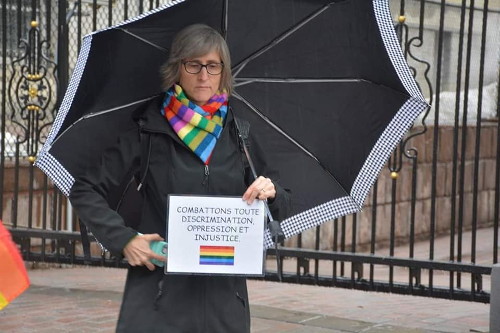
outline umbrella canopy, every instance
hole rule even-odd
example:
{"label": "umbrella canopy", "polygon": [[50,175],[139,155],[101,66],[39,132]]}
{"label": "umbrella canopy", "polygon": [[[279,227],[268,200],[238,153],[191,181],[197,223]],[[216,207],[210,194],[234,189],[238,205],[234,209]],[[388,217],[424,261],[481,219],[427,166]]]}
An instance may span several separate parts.
{"label": "umbrella canopy", "polygon": [[27,272],[24,265],[24,262],[19,252],[15,243],[14,243],[8,230],[4,227],[2,222],[0,220],[0,301],[0,311],[29,287],[29,280]]}
{"label": "umbrella canopy", "polygon": [[[387,0],[256,0],[250,1],[186,0],[177,1],[124,23],[85,37],[73,76],[54,125],[36,163],[65,194],[69,194],[75,176],[96,162],[101,151],[114,141],[117,134],[133,125],[130,115],[138,106],[162,92],[159,68],[168,56],[168,49],[175,33],[192,23],[205,23],[220,31],[227,40],[232,57],[235,88],[230,104],[238,117],[250,120],[252,133],[264,143],[270,164],[280,171],[281,184],[292,190],[293,215],[280,224],[287,237],[329,220],[358,211],[386,160],[420,112],[428,107],[404,59],[392,23]],[[267,233],[266,246],[272,244]]]}

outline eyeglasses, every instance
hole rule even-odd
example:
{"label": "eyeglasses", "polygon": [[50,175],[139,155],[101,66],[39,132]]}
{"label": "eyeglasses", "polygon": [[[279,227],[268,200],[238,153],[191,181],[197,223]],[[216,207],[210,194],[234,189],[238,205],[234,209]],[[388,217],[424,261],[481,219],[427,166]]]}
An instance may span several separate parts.
{"label": "eyeglasses", "polygon": [[203,67],[207,70],[208,74],[212,75],[216,75],[220,74],[223,70],[224,64],[222,63],[211,63],[204,65],[194,61],[184,61],[186,62],[182,62],[186,71],[187,72],[191,74],[196,74],[200,73]]}

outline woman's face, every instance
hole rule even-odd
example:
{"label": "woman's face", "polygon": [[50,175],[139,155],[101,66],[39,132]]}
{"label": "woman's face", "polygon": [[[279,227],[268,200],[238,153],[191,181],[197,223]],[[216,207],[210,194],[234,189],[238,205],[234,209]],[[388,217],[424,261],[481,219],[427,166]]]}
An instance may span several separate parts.
{"label": "woman's face", "polygon": [[[215,75],[209,74],[204,66],[198,74],[191,74],[186,71],[185,66],[181,64],[179,84],[183,89],[185,93],[190,100],[198,105],[203,105],[219,90],[221,78],[221,74]],[[212,51],[202,56],[188,59],[184,59],[184,61],[197,62],[200,64],[205,65],[212,63],[221,63],[221,59],[219,53],[215,51]]]}

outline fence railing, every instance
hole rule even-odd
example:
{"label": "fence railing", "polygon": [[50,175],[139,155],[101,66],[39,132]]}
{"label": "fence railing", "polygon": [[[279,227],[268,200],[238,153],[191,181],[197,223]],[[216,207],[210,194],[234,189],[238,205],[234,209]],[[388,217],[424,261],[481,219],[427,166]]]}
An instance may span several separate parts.
{"label": "fence railing", "polygon": [[[500,208],[500,99],[499,95],[500,31],[500,4],[492,1],[466,1],[402,0],[391,2],[394,24],[410,66],[432,108],[418,120],[391,157],[370,194],[361,213],[335,220],[288,240],[279,251],[284,281],[485,302],[489,301],[490,275],[492,265],[498,262],[498,232]],[[81,247],[78,221],[66,199],[33,164],[36,156],[48,133],[67,85],[85,34],[117,23],[167,2],[131,0],[115,1],[60,1],[4,0],[0,6],[1,54],[0,185],[1,219],[11,230],[26,260],[74,264],[85,264],[125,267],[126,263],[101,253],[99,245],[93,243],[92,259],[85,261]],[[269,250],[266,279],[278,280],[274,250]]]}

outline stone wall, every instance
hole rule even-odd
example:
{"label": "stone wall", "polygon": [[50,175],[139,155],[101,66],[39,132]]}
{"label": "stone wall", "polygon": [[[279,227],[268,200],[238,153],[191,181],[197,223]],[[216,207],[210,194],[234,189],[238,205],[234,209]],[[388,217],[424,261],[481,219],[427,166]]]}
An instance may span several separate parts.
{"label": "stone wall", "polygon": [[[44,184],[46,178],[41,170],[32,166],[30,162],[22,158],[20,163],[17,167],[14,162],[7,160],[4,169],[3,194],[2,219],[4,224],[8,227],[16,225],[20,228],[26,228],[30,226],[33,228],[43,228],[44,219],[49,230],[54,214],[53,210],[54,194],[53,184]],[[16,187],[16,173],[17,172],[18,183]]]}
{"label": "stone wall", "polygon": [[[449,234],[452,221],[451,209],[452,205],[453,165],[453,145],[454,127],[439,127],[436,172],[436,190],[435,197],[432,196],[432,170],[434,135],[434,127],[429,127],[425,133],[412,138],[406,146],[407,150],[413,148],[417,153],[415,188],[413,188],[412,163],[409,158],[403,156],[403,165],[395,181],[391,177],[391,172],[388,167],[384,167],[378,179],[378,187],[376,195],[377,207],[373,211],[373,187],[365,202],[363,210],[354,219],[352,215],[345,219],[345,232],[342,233],[342,220],[337,221],[338,233],[337,244],[339,249],[343,238],[347,250],[351,249],[353,224],[356,226],[356,246],[358,250],[366,249],[370,245],[373,214],[376,213],[376,247],[385,247],[389,243],[391,234],[391,224],[394,223],[396,244],[408,243],[410,237],[411,209],[413,194],[415,192],[415,238],[420,239],[429,238],[431,226],[431,215],[433,200],[435,205],[435,234]],[[474,218],[479,227],[491,225],[494,219],[497,136],[497,123],[482,123],[480,130],[480,144],[478,169],[477,214],[473,216],[474,161],[477,127],[468,127],[466,133],[466,144],[464,170],[464,193],[462,207],[457,191],[456,200],[455,224],[458,228],[459,209],[462,209],[464,231],[471,228]],[[333,248],[334,220],[321,225],[320,249],[328,250]],[[315,248],[316,230],[310,230],[302,234],[302,248]],[[460,181],[462,129],[459,130],[456,188],[458,192]],[[297,246],[297,236],[287,241],[286,246]],[[413,132],[421,132],[423,128],[415,128]],[[394,201],[394,219],[391,218]],[[396,187],[393,199],[393,183]]]}
{"label": "stone wall", "polygon": [[[376,238],[377,248],[389,244],[391,223],[394,222],[396,242],[401,243],[409,242],[412,198],[415,191],[415,238],[428,238],[431,225],[431,212],[433,199],[435,203],[435,229],[438,234],[446,234],[450,232],[451,218],[451,200],[453,173],[453,143],[454,127],[439,127],[436,171],[436,193],[434,199],[431,194],[434,128],[430,127],[425,133],[412,138],[408,144],[407,149],[413,148],[418,152],[416,160],[416,189],[412,188],[412,164],[410,159],[404,157],[402,167],[395,182],[391,177],[391,171],[385,166],[378,179],[378,187],[376,195],[377,207],[373,210],[373,189],[368,196],[363,209],[354,219],[352,215],[345,219],[345,232],[342,232],[342,220],[337,221],[339,247],[343,237],[346,249],[350,249],[352,237],[353,224],[356,226],[356,245],[359,250],[365,248],[370,244],[373,214],[376,213]],[[55,214],[61,216],[60,221],[66,221],[65,199],[61,205],[54,205],[54,191],[50,182],[48,191],[44,187],[45,175],[37,168],[33,168],[33,183],[30,182],[31,165],[26,161],[19,166],[19,182],[17,203],[14,183],[16,168],[14,164],[7,162],[4,171],[3,204],[3,221],[8,226],[12,226],[16,211],[18,227],[28,227],[41,228],[45,217],[47,229],[51,229]],[[481,130],[481,141],[479,155],[477,206],[476,222],[479,227],[490,225],[494,219],[497,134],[497,123],[483,123]],[[477,127],[467,127],[466,148],[464,169],[463,224],[465,229],[470,229],[474,219],[473,212],[473,201],[475,141]],[[334,220],[321,225],[320,249],[333,249]],[[310,230],[302,234],[302,246],[306,248],[315,248],[316,230]],[[461,153],[459,148],[457,170],[457,191],[459,190]],[[457,194],[456,205],[456,225],[458,225],[460,202]],[[286,246],[297,246],[297,237],[287,241]],[[396,186],[394,199],[392,194],[393,181]],[[30,187],[34,188],[30,201]],[[461,143],[461,131],[459,131],[459,146]],[[391,218],[394,200],[394,218]],[[422,128],[416,128],[412,131],[422,131]],[[68,230],[62,225],[61,230]],[[48,203],[45,209],[44,200]]]}

